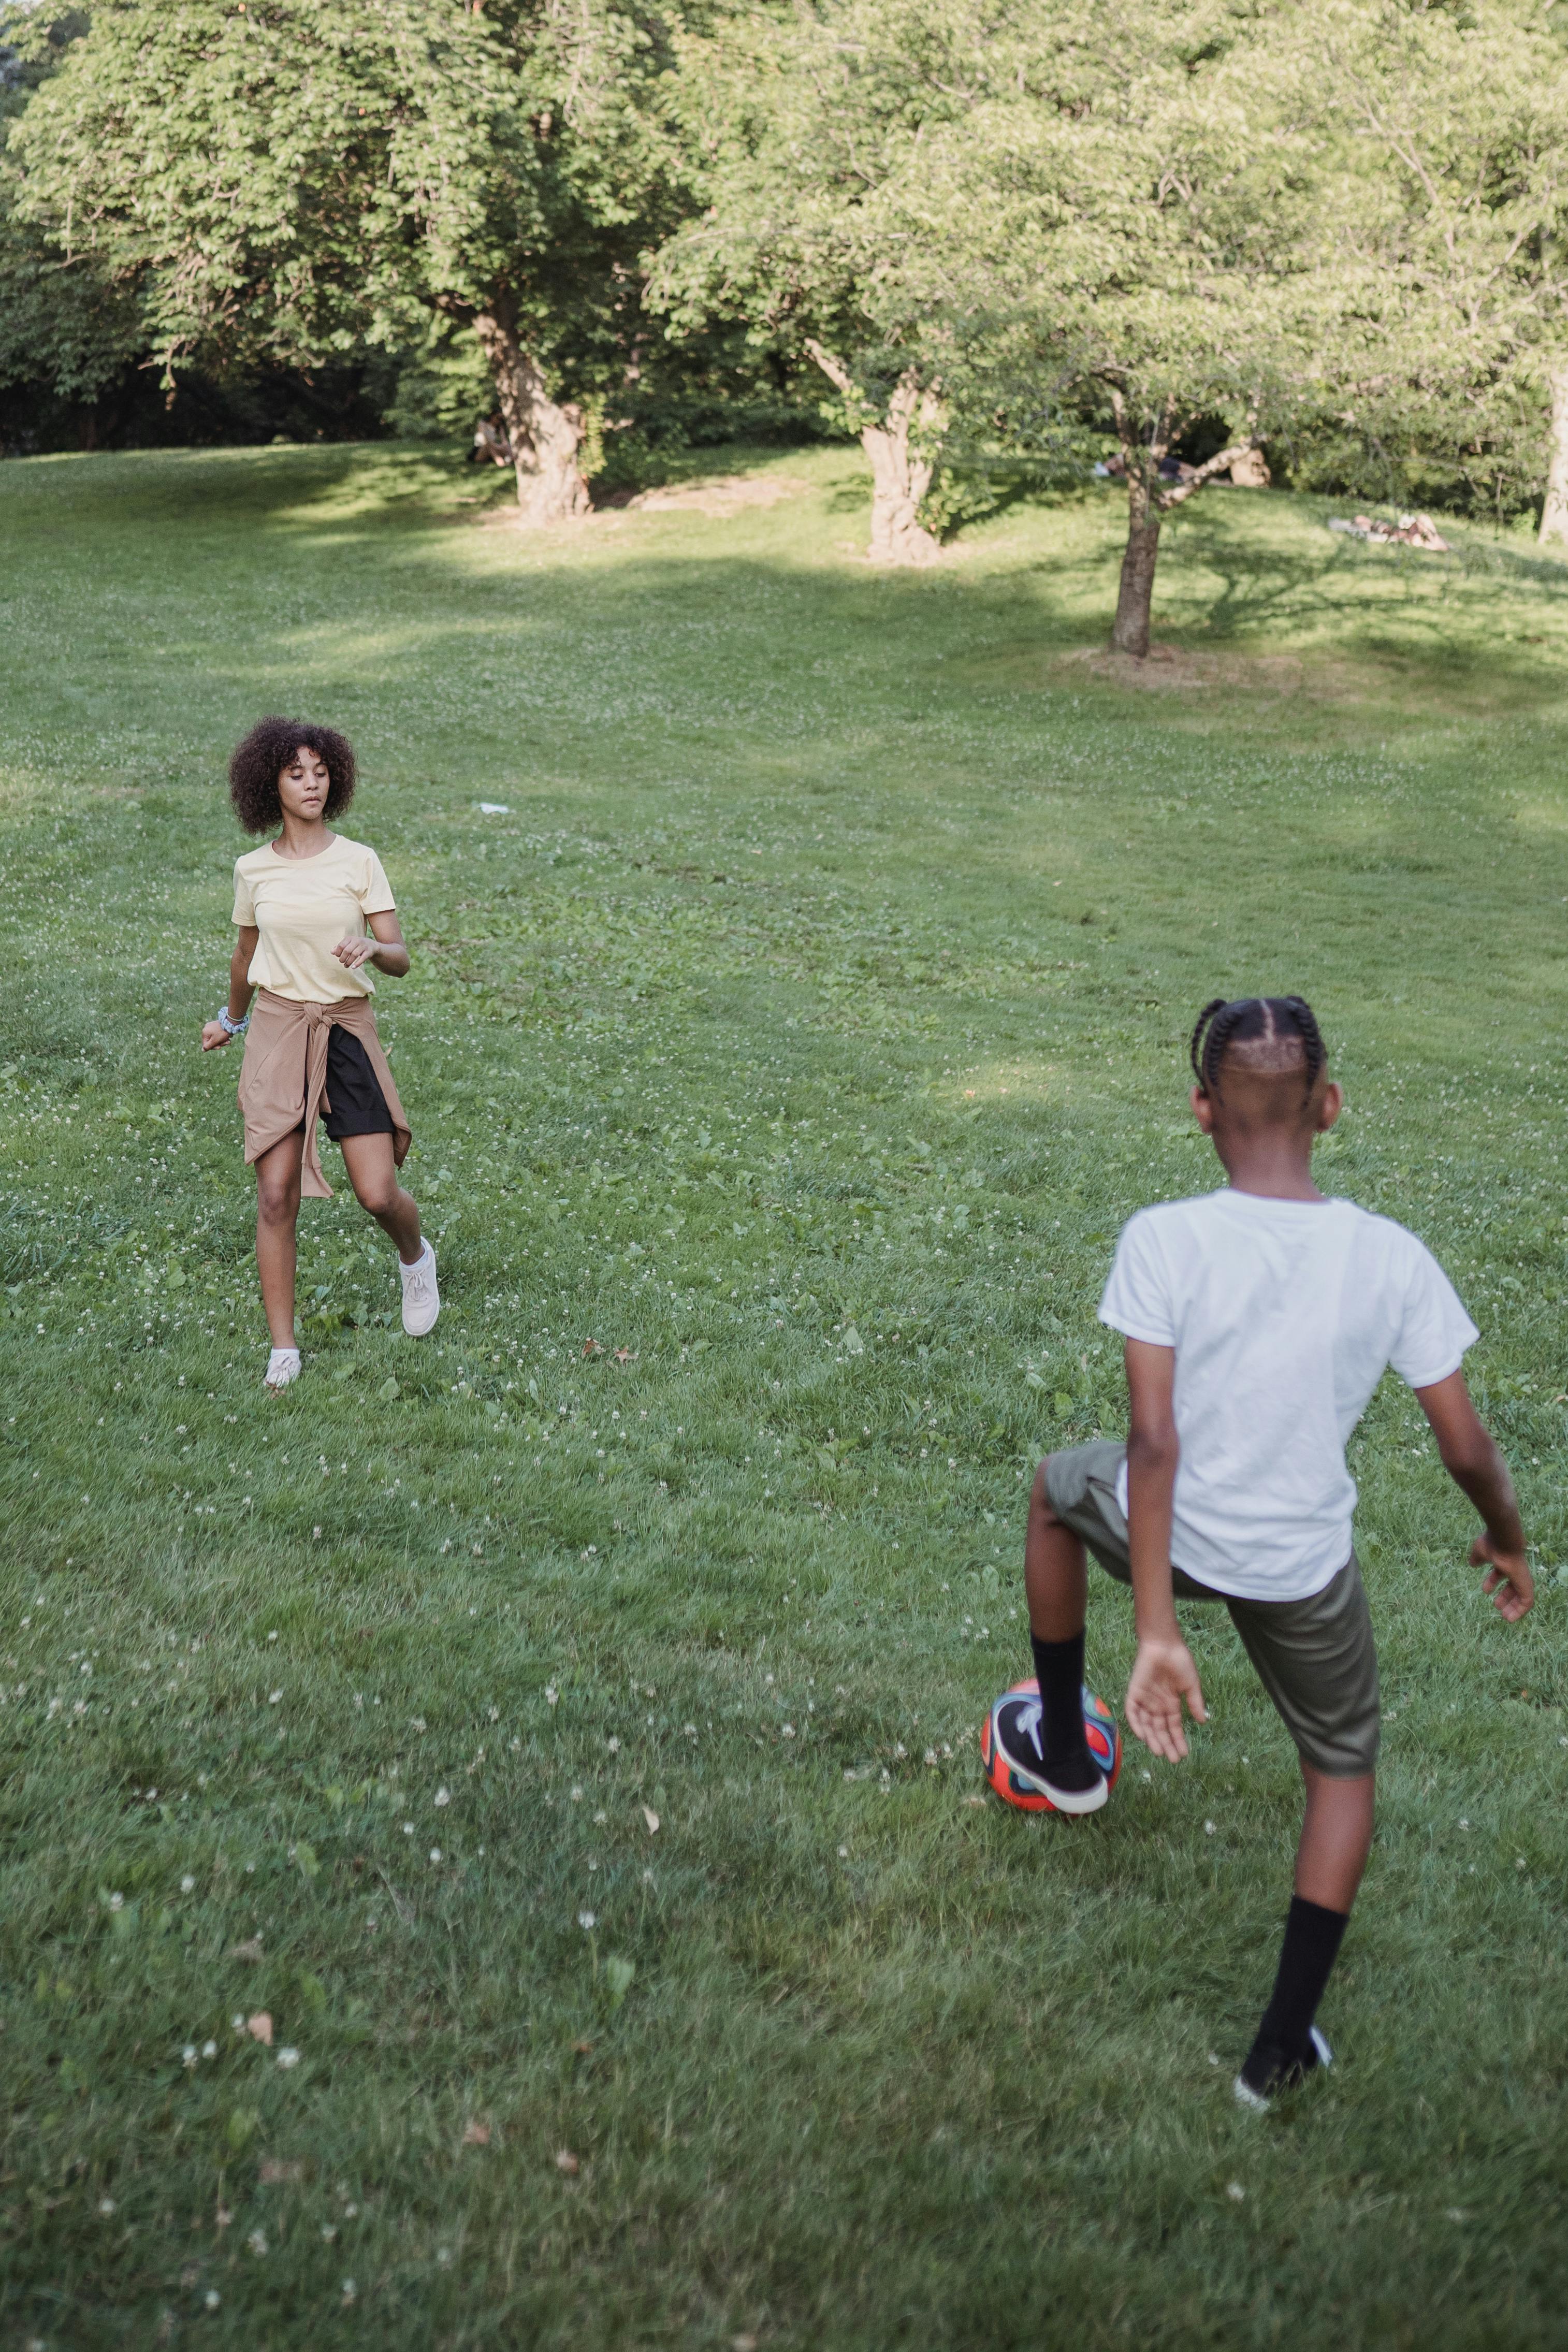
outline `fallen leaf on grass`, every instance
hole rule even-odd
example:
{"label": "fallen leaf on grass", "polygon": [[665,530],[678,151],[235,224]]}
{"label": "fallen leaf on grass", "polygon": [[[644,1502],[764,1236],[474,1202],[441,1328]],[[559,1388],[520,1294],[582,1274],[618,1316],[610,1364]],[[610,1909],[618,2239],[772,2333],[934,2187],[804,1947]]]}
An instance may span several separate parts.
{"label": "fallen leaf on grass", "polygon": [[573,2047],[574,2054],[585,2056],[591,2053],[595,2045],[591,2040],[578,2040],[574,2042]]}
{"label": "fallen leaf on grass", "polygon": [[591,1357],[603,1352],[598,1343],[590,1338],[585,1342],[583,1349],[584,1357]]}
{"label": "fallen leaf on grass", "polygon": [[616,1360],[618,1363],[625,1364],[635,1360],[631,1350],[623,1348],[616,1350],[615,1355]]}
{"label": "fallen leaf on grass", "polygon": [[262,2011],[255,2013],[247,2020],[246,2030],[250,2036],[263,2045],[271,2047],[273,2040],[273,2021],[270,2013]]}
{"label": "fallen leaf on grass", "polygon": [[483,2147],[489,2145],[491,2128],[486,2124],[471,2119],[465,2127],[462,2137],[462,2145]]}
{"label": "fallen leaf on grass", "polygon": [[263,1958],[262,1937],[258,1935],[230,1946],[227,1955],[228,1958],[250,1962],[258,1961]]}
{"label": "fallen leaf on grass", "polygon": [[302,2161],[265,2158],[259,2166],[258,2178],[262,2185],[281,2185],[297,2182],[304,2177]]}
{"label": "fallen leaf on grass", "polygon": [[573,2151],[563,2148],[557,2151],[554,2157],[555,2167],[563,2174],[572,2177],[576,2176],[580,2169],[579,2159]]}
{"label": "fallen leaf on grass", "polygon": [[657,1834],[660,1827],[660,1816],[652,1809],[645,1805],[641,1808],[649,1835]]}

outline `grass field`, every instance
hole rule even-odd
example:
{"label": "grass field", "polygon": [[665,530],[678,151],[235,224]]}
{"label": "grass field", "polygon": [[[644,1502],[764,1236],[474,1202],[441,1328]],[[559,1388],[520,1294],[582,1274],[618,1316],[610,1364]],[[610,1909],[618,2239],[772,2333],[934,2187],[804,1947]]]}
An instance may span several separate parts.
{"label": "grass field", "polygon": [[[0,765],[0,1251],[3,1424],[0,2321],[7,2346],[826,2347],[1562,2347],[1568,2290],[1564,1863],[1568,1221],[1561,1160],[1568,975],[1568,571],[1479,534],[1445,562],[1346,544],[1314,501],[1207,492],[1165,547],[1153,691],[1100,671],[1121,520],[1112,494],[1010,506],[925,576],[869,572],[855,453],[715,454],[802,486],[771,509],[617,515],[543,546],[480,519],[489,487],[420,453],[378,447],[40,460],[0,468],[5,677]],[[1028,1669],[1019,1570],[1026,1479],[1041,1449],[1119,1426],[1121,1369],[1094,1311],[1120,1221],[1217,1174],[1184,1111],[1184,1034],[1212,992],[1300,988],[1314,999],[1351,1100],[1321,1178],[1429,1239],[1482,1327],[1473,1382],[1514,1464],[1544,1581],[1534,1616],[1504,1627],[1462,1563],[1470,1524],[1404,1392],[1385,1384],[1354,1447],[1387,1713],[1379,1843],[1324,2016],[1341,2067],[1260,2126],[1228,2094],[1270,1979],[1299,1810],[1293,1756],[1224,1620],[1192,1622],[1214,1720],[1179,1769],[1131,1754],[1111,1809],[1088,1825],[1022,1820],[981,1799],[974,1732],[995,1690]],[[230,1054],[199,1055],[229,953],[227,747],[268,709],[317,714],[353,733],[365,777],[349,827],[384,856],[416,960],[380,996],[447,1299],[432,1340],[402,1339],[389,1250],[341,1189],[302,1214],[303,1381],[269,1404]],[[1090,1678],[1119,1700],[1130,1656],[1128,1609],[1105,1582],[1090,1595]]]}

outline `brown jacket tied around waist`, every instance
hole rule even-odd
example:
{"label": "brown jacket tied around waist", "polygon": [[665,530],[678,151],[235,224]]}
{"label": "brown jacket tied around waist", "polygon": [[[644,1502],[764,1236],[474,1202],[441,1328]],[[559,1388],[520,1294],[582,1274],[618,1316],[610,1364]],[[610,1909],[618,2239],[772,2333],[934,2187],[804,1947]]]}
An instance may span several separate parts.
{"label": "brown jacket tied around waist", "polygon": [[309,1197],[333,1197],[320,1163],[316,1129],[319,1112],[331,1108],[325,1088],[331,1026],[341,1023],[363,1045],[394,1123],[394,1163],[400,1168],[411,1145],[411,1134],[376,1028],[372,1003],[367,998],[347,998],[328,1003],[294,1002],[262,989],[256,999],[237,1095],[244,1120],[246,1163],[251,1164],[284,1138],[304,1126],[301,1192]]}

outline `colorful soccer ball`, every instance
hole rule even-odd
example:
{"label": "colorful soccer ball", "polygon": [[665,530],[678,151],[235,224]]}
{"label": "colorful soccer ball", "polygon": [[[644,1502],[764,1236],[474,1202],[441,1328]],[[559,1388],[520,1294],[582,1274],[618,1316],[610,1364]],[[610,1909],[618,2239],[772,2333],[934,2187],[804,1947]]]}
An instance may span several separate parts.
{"label": "colorful soccer ball", "polygon": [[[980,1733],[980,1745],[987,1783],[1002,1801],[1025,1811],[1058,1811],[1048,1797],[1018,1779],[999,1753],[994,1735],[995,1711],[1009,1698],[1038,1693],[1037,1680],[1032,1677],[1013,1685],[997,1699]],[[1090,1755],[1104,1771],[1110,1790],[1114,1788],[1121,1765],[1121,1746],[1115,1715],[1100,1699],[1085,1690],[1083,1696],[1085,1731]]]}

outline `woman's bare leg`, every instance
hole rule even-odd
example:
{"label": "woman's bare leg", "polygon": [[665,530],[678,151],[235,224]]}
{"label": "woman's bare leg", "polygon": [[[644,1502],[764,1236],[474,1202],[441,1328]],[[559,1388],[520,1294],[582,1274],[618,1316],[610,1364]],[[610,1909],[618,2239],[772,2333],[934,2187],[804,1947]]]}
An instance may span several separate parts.
{"label": "woman's bare leg", "polygon": [[384,1133],[342,1138],[340,1146],[347,1171],[360,1203],[393,1239],[404,1265],[414,1265],[425,1249],[416,1203],[397,1181],[392,1138]]}
{"label": "woman's bare leg", "polygon": [[302,1129],[280,1140],[257,1160],[258,1210],[256,1253],[264,1307],[274,1348],[292,1349],[296,1344],[295,1312],[297,1257],[297,1223],[300,1202],[303,1137]]}

